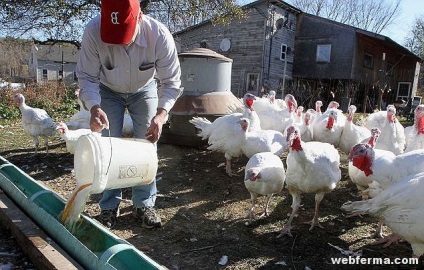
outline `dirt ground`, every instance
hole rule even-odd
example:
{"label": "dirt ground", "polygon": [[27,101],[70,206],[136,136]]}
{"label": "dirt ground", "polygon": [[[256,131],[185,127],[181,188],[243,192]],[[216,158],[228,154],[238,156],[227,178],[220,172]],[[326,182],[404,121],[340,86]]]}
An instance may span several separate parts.
{"label": "dirt ground", "polygon": [[[314,205],[314,194],[305,194],[302,198],[302,206],[293,222],[292,237],[277,237],[291,210],[291,196],[285,189],[271,200],[269,217],[258,218],[263,208],[258,206],[256,219],[252,225],[246,227],[247,211],[250,206],[250,196],[243,183],[244,167],[248,158],[242,157],[232,163],[234,168],[239,171],[239,176],[230,177],[226,175],[224,166],[217,166],[224,161],[224,154],[211,152],[202,147],[187,147],[159,143],[158,148],[160,179],[158,183],[159,194],[156,204],[157,209],[162,218],[163,227],[152,231],[145,229],[131,216],[131,189],[125,189],[118,225],[111,231],[129,242],[160,264],[170,269],[410,269],[409,266],[390,265],[384,264],[367,265],[363,264],[339,265],[332,264],[331,258],[347,258],[344,252],[362,252],[362,258],[410,258],[412,250],[408,243],[402,242],[385,248],[381,245],[374,245],[373,234],[377,225],[377,219],[369,216],[347,218],[339,207],[346,201],[360,200],[356,189],[347,176],[346,156],[342,155],[342,171],[343,177],[334,191],[324,197],[321,206],[320,221],[324,229],[317,227],[309,231],[309,225],[302,223],[312,220]],[[72,173],[74,156],[66,152],[65,145],[58,137],[53,140],[48,156],[43,151],[35,155],[29,138],[22,134],[21,125],[4,126],[0,131],[1,139],[0,155],[19,167],[34,179],[50,188],[66,200],[75,187],[75,180]],[[85,214],[97,220],[99,213],[98,200],[100,195],[92,195],[85,208]],[[229,260],[222,266],[219,261],[225,257]],[[260,206],[263,206],[264,199],[260,198]],[[391,232],[386,228],[386,234]]]}

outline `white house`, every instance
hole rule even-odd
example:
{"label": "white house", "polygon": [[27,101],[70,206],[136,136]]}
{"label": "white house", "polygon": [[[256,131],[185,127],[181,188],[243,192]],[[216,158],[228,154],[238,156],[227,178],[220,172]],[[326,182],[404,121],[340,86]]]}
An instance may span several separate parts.
{"label": "white house", "polygon": [[69,44],[62,44],[46,45],[34,44],[31,49],[29,61],[29,73],[31,78],[37,83],[42,83],[50,81],[58,81],[63,80],[67,83],[74,83],[77,79],[75,71],[78,58],[79,50],[76,46]]}

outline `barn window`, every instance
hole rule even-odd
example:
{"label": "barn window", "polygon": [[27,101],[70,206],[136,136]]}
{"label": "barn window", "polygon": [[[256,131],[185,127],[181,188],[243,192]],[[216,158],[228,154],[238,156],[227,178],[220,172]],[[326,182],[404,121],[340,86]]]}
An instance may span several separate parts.
{"label": "barn window", "polygon": [[373,67],[373,56],[371,54],[365,53],[364,58],[364,62],[363,64],[365,68],[367,68],[372,69]]}
{"label": "barn window", "polygon": [[287,48],[287,44],[282,44],[281,47],[280,60],[286,60],[287,50],[288,46]]}
{"label": "barn window", "polygon": [[43,69],[42,72],[42,79],[43,79],[47,80],[48,78],[48,70],[47,69]]}
{"label": "barn window", "polygon": [[396,99],[400,99],[401,98],[405,100],[408,100],[410,92],[411,84],[410,82],[399,82],[398,86],[397,97]]}
{"label": "barn window", "polygon": [[316,62],[327,63],[331,62],[330,61],[331,51],[331,44],[319,44],[318,46],[317,44],[316,57]]}

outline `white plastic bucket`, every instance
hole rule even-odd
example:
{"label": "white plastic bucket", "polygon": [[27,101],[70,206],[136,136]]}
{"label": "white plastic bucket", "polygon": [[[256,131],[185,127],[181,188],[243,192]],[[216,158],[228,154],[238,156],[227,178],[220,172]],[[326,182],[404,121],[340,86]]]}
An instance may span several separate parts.
{"label": "white plastic bucket", "polygon": [[93,133],[88,135],[84,135],[79,138],[76,147],[74,157],[74,168],[77,186],[81,186],[93,183],[90,187],[90,194],[100,193],[108,189],[122,188],[139,185],[149,185],[155,178],[158,167],[158,160],[155,146],[147,140],[141,139],[134,139],[107,137],[101,137],[100,134]]}

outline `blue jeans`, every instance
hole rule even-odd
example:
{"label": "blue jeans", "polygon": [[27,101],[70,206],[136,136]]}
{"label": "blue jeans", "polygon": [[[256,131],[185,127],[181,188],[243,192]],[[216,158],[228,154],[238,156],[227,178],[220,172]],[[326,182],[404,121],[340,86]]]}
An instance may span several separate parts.
{"label": "blue jeans", "polygon": [[[132,119],[134,128],[134,138],[145,138],[146,133],[150,123],[151,119],[155,116],[158,104],[157,86],[155,81],[152,82],[135,93],[126,94],[115,92],[100,84],[101,106],[102,110],[106,113],[109,121],[109,130],[102,130],[102,136],[107,137],[122,137],[122,131],[125,109],[127,109]],[[157,192],[156,181],[153,181],[151,184],[132,187],[132,199],[134,207],[153,207],[155,203]],[[115,189],[113,190],[105,190],[99,203],[101,210],[108,210],[117,208],[122,198],[122,189]]]}

